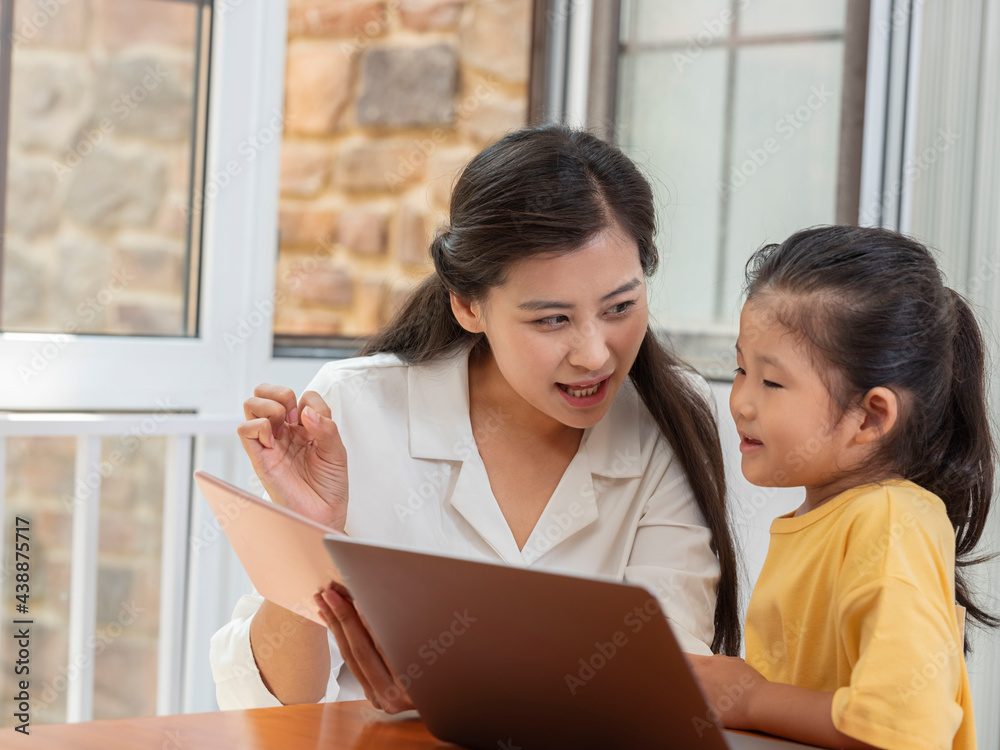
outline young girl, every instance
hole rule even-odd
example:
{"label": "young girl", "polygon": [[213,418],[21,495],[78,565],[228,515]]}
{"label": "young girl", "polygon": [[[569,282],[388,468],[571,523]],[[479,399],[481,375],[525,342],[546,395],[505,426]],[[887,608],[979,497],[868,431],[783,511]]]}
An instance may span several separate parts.
{"label": "young girl", "polygon": [[994,446],[987,418],[983,340],[972,312],[961,296],[943,285],[941,274],[927,248],[908,238],[886,230],[839,226],[802,230],[781,244],[761,248],[747,265],[747,300],[741,315],[731,409],[741,440],[742,472],[758,486],[805,486],[805,501],[799,509],[772,522],[770,547],[746,615],[746,661],[725,656],[691,657],[705,691],[726,727],[758,730],[824,746],[914,749],[975,748],[973,716],[963,649],[963,613],[986,627],[999,622],[975,604],[961,572],[983,531],[993,492]]}

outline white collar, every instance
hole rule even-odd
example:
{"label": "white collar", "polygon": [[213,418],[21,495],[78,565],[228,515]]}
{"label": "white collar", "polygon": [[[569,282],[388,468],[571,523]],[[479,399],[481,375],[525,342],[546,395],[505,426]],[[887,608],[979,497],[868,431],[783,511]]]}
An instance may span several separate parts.
{"label": "white collar", "polygon": [[[465,347],[456,354],[427,363],[408,367],[409,450],[412,458],[454,461],[465,461],[475,446],[469,411],[468,362],[470,349]],[[585,431],[581,444],[588,454],[591,474],[612,478],[640,477],[640,399],[630,380],[626,380],[615,397],[615,401],[603,419]]]}

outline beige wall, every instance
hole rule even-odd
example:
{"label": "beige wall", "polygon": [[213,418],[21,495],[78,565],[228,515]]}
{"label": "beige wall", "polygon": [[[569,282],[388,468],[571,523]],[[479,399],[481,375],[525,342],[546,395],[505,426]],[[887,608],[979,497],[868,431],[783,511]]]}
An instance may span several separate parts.
{"label": "beige wall", "polygon": [[531,12],[531,0],[290,0],[285,129],[281,156],[280,253],[277,271],[275,329],[276,333],[366,335],[384,323],[393,304],[429,270],[427,248],[437,226],[446,220],[448,199],[455,174],[479,149],[526,122]]}

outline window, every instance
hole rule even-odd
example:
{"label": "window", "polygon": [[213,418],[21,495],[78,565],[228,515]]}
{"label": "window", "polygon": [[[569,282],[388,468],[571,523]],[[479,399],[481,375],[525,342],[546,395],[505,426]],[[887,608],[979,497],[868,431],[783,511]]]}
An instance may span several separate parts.
{"label": "window", "polygon": [[205,3],[135,0],[125,3],[47,2],[26,1],[4,5],[14,32],[0,74],[10,97],[4,96],[0,128],[0,147],[6,147],[5,199],[0,209],[3,224],[1,329],[8,332],[56,332],[66,334],[192,336],[196,330],[200,223],[192,208],[200,194],[204,144],[210,13]]}

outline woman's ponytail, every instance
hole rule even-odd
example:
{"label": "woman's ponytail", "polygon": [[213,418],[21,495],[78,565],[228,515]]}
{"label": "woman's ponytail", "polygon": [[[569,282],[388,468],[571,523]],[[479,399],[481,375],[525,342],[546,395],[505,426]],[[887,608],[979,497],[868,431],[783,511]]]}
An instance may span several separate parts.
{"label": "woman's ponytail", "polygon": [[436,271],[420,283],[407,299],[388,325],[370,338],[359,352],[359,357],[383,352],[396,354],[411,365],[432,360],[459,348],[464,344],[471,344],[483,336],[468,332],[459,324],[451,309],[450,292],[442,277],[447,249],[446,234],[439,234],[432,243],[431,252]]}

